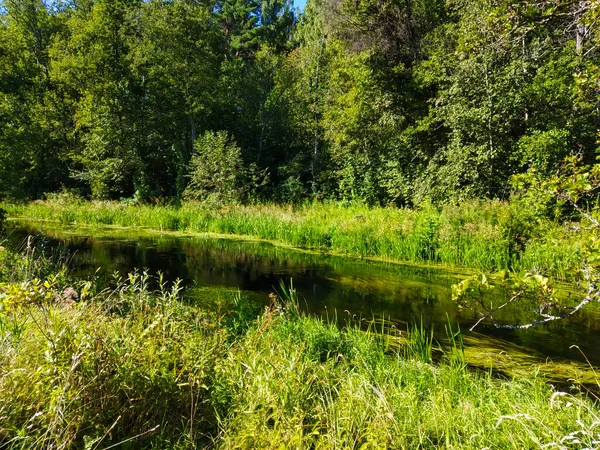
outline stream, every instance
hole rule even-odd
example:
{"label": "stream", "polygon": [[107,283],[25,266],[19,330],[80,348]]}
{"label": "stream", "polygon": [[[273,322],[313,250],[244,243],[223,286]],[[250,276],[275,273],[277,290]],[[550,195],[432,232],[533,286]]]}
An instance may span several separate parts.
{"label": "stream", "polygon": [[[280,281],[288,284],[292,281],[299,295],[302,308],[313,314],[340,321],[350,318],[387,319],[401,327],[422,325],[427,329],[433,328],[438,341],[445,340],[447,324],[460,325],[465,341],[465,353],[470,364],[488,369],[493,368],[509,374],[519,370],[525,373],[534,366],[543,365],[547,376],[564,381],[573,379],[593,384],[594,372],[589,365],[600,366],[600,307],[594,305],[573,318],[548,324],[528,330],[500,330],[482,323],[474,334],[467,331],[476,319],[469,311],[459,311],[451,299],[451,285],[470,274],[466,271],[452,270],[436,267],[381,262],[295,250],[266,242],[229,238],[106,228],[89,228],[51,225],[34,222],[12,222],[7,245],[18,250],[30,234],[35,236],[36,245],[48,252],[68,254],[73,275],[83,278],[97,273],[106,280],[116,271],[123,274],[136,270],[146,270],[153,275],[161,271],[167,280],[181,279],[191,298],[197,291],[217,295],[224,291],[240,291],[254,301],[267,305],[269,293],[280,290]],[[521,319],[527,310],[512,309],[501,318],[508,322]],[[576,286],[565,286],[564,291],[577,295]],[[506,295],[499,290],[493,295],[500,296]]]}

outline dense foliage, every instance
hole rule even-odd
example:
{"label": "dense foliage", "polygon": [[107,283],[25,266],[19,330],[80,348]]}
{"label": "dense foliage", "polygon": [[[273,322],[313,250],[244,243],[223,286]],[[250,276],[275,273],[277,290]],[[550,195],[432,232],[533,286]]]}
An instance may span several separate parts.
{"label": "dense foliage", "polygon": [[445,351],[437,364],[432,363],[432,339],[422,328],[386,336],[377,326],[365,329],[356,323],[343,329],[302,313],[294,290],[283,289],[262,312],[242,297],[226,293],[196,305],[182,300],[179,285],[169,286],[160,279],[135,272],[124,278],[116,276],[109,289],[101,290],[90,280],[76,280],[32,246],[23,254],[0,253],[0,447],[8,449],[39,448],[249,448],[541,448],[594,448],[598,442],[597,424],[600,417],[597,403],[580,394],[556,391],[540,377],[497,379],[491,373],[468,370],[459,341]]}
{"label": "dense foliage", "polygon": [[419,204],[428,197],[435,202],[472,197],[505,198],[509,176],[532,169],[547,176],[566,155],[578,154],[588,162],[594,161],[600,124],[599,89],[600,34],[597,26],[598,2],[570,0],[542,2],[474,1],[310,0],[303,11],[295,10],[290,0],[219,0],[215,1],[167,0],[5,0],[0,2],[0,197],[37,198],[65,187],[97,199],[203,196],[211,195],[194,177],[214,166],[203,167],[200,157],[219,158],[219,151],[205,148],[207,136],[227,136],[226,156],[249,177],[247,192],[237,193],[231,174],[219,172],[217,196],[229,201],[256,198],[292,201],[308,197],[361,200],[374,204]]}

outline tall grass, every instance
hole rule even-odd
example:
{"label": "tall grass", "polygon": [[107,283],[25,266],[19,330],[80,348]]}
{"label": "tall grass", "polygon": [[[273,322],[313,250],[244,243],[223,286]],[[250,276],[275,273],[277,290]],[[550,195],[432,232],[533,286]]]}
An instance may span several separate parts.
{"label": "tall grass", "polygon": [[[61,287],[55,287],[52,296],[44,295],[19,303],[6,298],[19,290],[23,281],[0,285],[1,301],[14,306],[0,315],[0,448],[88,448],[200,448],[594,448],[598,443],[599,406],[593,399],[556,391],[534,374],[528,379],[495,379],[489,374],[470,371],[456,360],[455,351],[448,352],[437,365],[430,362],[432,338],[421,326],[404,336],[409,344],[389,346],[380,325],[364,328],[358,324],[341,327],[302,313],[292,287],[273,299],[270,306],[257,313],[239,294],[194,305],[182,301],[178,285],[170,286],[141,272],[115,279],[111,287],[76,302],[64,300]],[[448,330],[457,343],[457,331]],[[81,294],[82,285],[72,279]]]}
{"label": "tall grass", "polygon": [[528,270],[537,267],[552,271],[558,275],[564,275],[581,260],[577,245],[586,237],[569,234],[565,226],[529,216],[511,203],[495,201],[475,201],[438,209],[428,204],[419,209],[371,208],[360,205],[340,205],[333,203],[312,203],[297,207],[270,205],[209,207],[203,204],[187,203],[180,207],[123,204],[116,202],[93,202],[52,200],[19,205],[11,204],[4,205],[11,217],[49,220],[86,225],[116,225],[124,227],[147,227],[156,230],[240,235],[269,240],[297,247],[338,252],[363,257],[376,257],[398,261],[429,262],[487,270],[507,269]]}

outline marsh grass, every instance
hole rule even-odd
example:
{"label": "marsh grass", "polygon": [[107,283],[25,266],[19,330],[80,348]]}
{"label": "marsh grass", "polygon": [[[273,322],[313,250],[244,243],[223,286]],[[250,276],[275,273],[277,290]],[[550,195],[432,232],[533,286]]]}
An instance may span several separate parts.
{"label": "marsh grass", "polygon": [[[384,320],[351,322],[340,328],[335,322],[305,315],[293,286],[283,286],[268,307],[257,311],[238,293],[225,293],[218,299],[192,303],[182,300],[179,286],[142,272],[114,278],[111,286],[75,303],[62,301],[58,285],[53,296],[43,296],[0,312],[0,449],[117,448],[422,448],[594,448],[598,443],[599,407],[595,399],[556,391],[540,377],[496,379],[490,373],[470,371],[463,362],[460,332],[448,325],[449,340],[454,343],[437,364],[431,363],[433,338],[421,323],[407,332],[395,329],[405,339],[401,342],[387,338],[394,325]],[[7,277],[4,273],[0,293],[7,294]]]}
{"label": "marsh grass", "polygon": [[472,201],[439,209],[427,204],[418,209],[370,208],[363,205],[339,205],[335,203],[311,203],[295,207],[274,205],[226,206],[186,203],[179,207],[141,205],[113,202],[62,201],[55,199],[50,201],[3,205],[10,216],[98,226],[113,225],[124,227],[147,227],[155,230],[203,233],[234,234],[273,241],[296,247],[335,252],[358,256],[419,263],[430,262],[492,271],[502,269],[529,270],[536,268],[564,277],[581,261],[579,246],[586,236],[568,233],[567,227],[539,217],[533,217],[520,205],[496,201]]}
{"label": "marsh grass", "polygon": [[418,325],[414,324],[410,329],[409,327],[408,337],[402,348],[404,358],[416,360],[427,363],[431,363],[433,360],[434,334],[433,326],[430,330],[426,330],[421,319],[421,321]]}
{"label": "marsh grass", "polygon": [[[51,299],[44,297],[34,304],[28,303],[0,316],[1,323],[19,322],[19,333],[9,331],[10,327],[0,327],[0,448],[103,448],[135,436],[139,445],[149,442],[209,442],[208,433],[215,428],[217,421],[206,385],[210,384],[223,333],[216,329],[219,320],[209,319],[205,311],[188,307],[179,301],[178,285],[168,287],[159,279],[153,280],[146,274],[133,273],[124,280],[119,279],[113,288],[97,294],[93,301],[68,304],[61,301],[60,291]],[[158,290],[149,290],[151,283],[159,286]]]}

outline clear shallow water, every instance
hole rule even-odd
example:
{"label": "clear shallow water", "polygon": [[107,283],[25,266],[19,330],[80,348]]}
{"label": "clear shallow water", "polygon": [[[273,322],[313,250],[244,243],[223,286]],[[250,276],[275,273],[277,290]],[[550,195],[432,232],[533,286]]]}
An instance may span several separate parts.
{"label": "clear shallow water", "polygon": [[[444,327],[449,321],[454,325],[459,322],[464,332],[475,320],[466,312],[460,312],[451,300],[451,285],[460,279],[460,275],[443,269],[377,262],[303,252],[262,242],[231,239],[153,234],[143,231],[122,231],[111,229],[56,228],[33,223],[15,225],[9,236],[9,247],[18,248],[29,233],[37,236],[37,245],[42,245],[49,251],[68,251],[72,256],[71,266],[76,276],[88,276],[100,269],[101,276],[108,277],[117,270],[122,273],[146,269],[151,273],[163,272],[167,280],[181,279],[190,292],[197,288],[205,290],[239,289],[257,302],[268,303],[268,294],[278,289],[280,281],[289,283],[292,279],[306,309],[313,313],[343,320],[349,315],[366,318],[385,317],[401,324],[423,323],[426,328],[433,327],[440,339],[444,338]],[[506,331],[484,326],[478,328],[477,340],[489,347],[505,352],[508,342],[522,347],[518,352],[556,361],[586,361],[579,350],[569,348],[576,344],[594,365],[600,366],[600,308],[594,306],[573,319],[553,323],[526,331]],[[507,312],[507,320],[514,320],[524,313],[517,310]]]}

